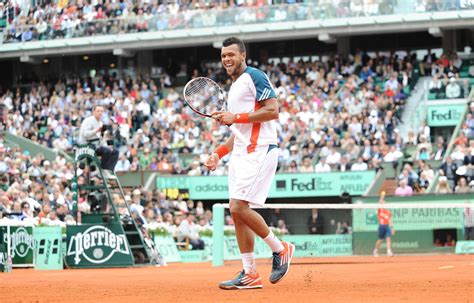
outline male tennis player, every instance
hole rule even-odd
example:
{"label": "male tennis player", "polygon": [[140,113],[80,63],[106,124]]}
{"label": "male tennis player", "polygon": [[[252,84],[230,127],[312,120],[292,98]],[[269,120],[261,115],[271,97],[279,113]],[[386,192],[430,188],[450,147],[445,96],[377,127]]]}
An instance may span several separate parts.
{"label": "male tennis player", "polygon": [[[389,209],[385,208],[378,208],[378,220],[379,224],[378,235],[378,239],[376,242],[373,254],[377,257],[380,246],[385,238],[386,239],[387,247],[387,256],[393,256],[391,248],[391,237],[394,231],[391,221],[391,213]],[[382,190],[379,202],[380,204],[384,204],[385,202],[384,198],[386,193]]]}
{"label": "male tennis player", "polygon": [[223,41],[223,46],[221,50],[221,61],[227,73],[233,81],[232,85],[228,94],[228,112],[217,112],[212,116],[222,124],[234,124],[250,142],[249,146],[232,135],[209,156],[205,164],[210,170],[215,170],[219,160],[228,153],[232,152],[229,165],[229,177],[230,211],[235,225],[236,235],[242,258],[243,269],[236,278],[220,283],[219,288],[224,289],[239,289],[262,288],[263,284],[256,270],[256,265],[254,255],[254,233],[262,238],[273,251],[273,263],[270,283],[277,283],[287,274],[296,246],[287,242],[281,242],[268,227],[265,221],[252,207],[262,207],[267,197],[277,166],[278,159],[277,136],[275,121],[278,117],[278,104],[275,93],[269,79],[265,73],[255,68],[246,66],[246,49],[242,40],[232,37]]}

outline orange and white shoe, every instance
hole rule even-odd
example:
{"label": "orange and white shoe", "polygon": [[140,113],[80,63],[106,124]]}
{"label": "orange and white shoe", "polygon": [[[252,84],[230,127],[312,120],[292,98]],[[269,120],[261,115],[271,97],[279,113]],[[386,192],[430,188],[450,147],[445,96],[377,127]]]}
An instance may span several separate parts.
{"label": "orange and white shoe", "polygon": [[278,282],[288,273],[290,266],[291,261],[294,254],[295,249],[294,245],[288,242],[282,242],[284,249],[281,253],[273,253],[273,258],[272,271],[270,277],[270,281],[273,285]]}
{"label": "orange and white shoe", "polygon": [[256,289],[263,288],[262,280],[261,279],[258,273],[252,274],[246,274],[244,270],[242,270],[234,279],[222,282],[219,285],[220,288],[225,290],[248,289]]}

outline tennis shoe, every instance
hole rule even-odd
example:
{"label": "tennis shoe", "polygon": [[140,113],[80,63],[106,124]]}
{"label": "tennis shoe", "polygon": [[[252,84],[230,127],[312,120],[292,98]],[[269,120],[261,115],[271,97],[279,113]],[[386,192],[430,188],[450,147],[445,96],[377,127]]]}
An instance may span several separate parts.
{"label": "tennis shoe", "polygon": [[295,246],[288,242],[282,242],[284,249],[282,252],[278,253],[274,252],[273,254],[273,258],[272,271],[270,277],[270,281],[273,285],[278,282],[288,273],[291,261],[295,250]]}
{"label": "tennis shoe", "polygon": [[234,279],[222,282],[219,285],[220,288],[226,290],[252,289],[264,288],[263,287],[262,281],[258,273],[252,274],[246,274],[243,269]]}
{"label": "tennis shoe", "polygon": [[379,250],[375,249],[373,250],[373,254],[376,258],[377,257],[379,256],[378,251]]}

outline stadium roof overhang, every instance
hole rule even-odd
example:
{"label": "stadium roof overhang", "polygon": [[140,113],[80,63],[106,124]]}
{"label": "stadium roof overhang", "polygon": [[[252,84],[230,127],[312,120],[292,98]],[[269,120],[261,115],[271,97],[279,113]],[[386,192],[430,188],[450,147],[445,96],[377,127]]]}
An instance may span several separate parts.
{"label": "stadium roof overhang", "polygon": [[438,34],[444,29],[459,29],[474,28],[474,10],[408,14],[350,18],[340,18],[321,20],[313,20],[243,25],[233,26],[139,33],[64,39],[5,44],[0,46],[0,58],[18,58],[35,57],[112,52],[119,49],[118,53],[137,50],[210,45],[231,35],[236,35],[248,42],[267,41],[272,41],[288,39],[318,38],[322,41],[333,42],[340,36],[363,35],[387,33],[397,33],[421,31],[434,31]]}

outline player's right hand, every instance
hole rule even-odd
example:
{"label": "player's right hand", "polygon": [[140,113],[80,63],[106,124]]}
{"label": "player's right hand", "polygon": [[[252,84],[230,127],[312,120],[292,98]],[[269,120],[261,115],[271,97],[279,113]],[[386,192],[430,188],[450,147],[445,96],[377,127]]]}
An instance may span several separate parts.
{"label": "player's right hand", "polygon": [[213,153],[207,158],[204,164],[210,171],[214,171],[217,167],[217,165],[219,161],[219,156],[215,153]]}

